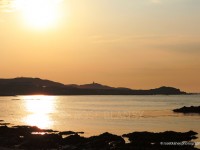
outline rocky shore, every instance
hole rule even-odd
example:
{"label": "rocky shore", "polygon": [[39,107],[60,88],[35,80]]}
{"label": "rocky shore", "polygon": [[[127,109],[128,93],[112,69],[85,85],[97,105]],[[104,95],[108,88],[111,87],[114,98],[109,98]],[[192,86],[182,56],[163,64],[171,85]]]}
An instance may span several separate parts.
{"label": "rocky shore", "polygon": [[[183,132],[184,133],[179,132],[169,131],[159,133],[147,132],[136,132],[125,134],[121,136],[112,134],[107,132],[96,136],[86,137],[81,136],[82,132],[65,131],[63,132],[56,131],[49,129],[41,129],[35,126],[14,126],[0,125],[0,149],[5,149],[5,150],[9,149],[38,150],[134,150],[158,150],[162,149],[166,150],[170,149],[175,150],[196,150],[194,142],[192,142],[193,139],[197,139],[197,133],[193,131]],[[128,138],[129,142],[125,142],[125,138]]]}

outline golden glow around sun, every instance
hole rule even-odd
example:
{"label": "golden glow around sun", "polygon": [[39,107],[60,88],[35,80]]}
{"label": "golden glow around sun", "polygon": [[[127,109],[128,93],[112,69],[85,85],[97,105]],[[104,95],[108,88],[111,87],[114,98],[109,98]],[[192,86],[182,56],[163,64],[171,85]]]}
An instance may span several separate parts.
{"label": "golden glow around sun", "polygon": [[36,96],[23,96],[22,99],[24,99],[26,108],[29,113],[24,119],[24,122],[28,125],[34,126],[38,126],[40,128],[48,128],[52,126],[53,125],[53,121],[51,117],[51,114],[54,113],[55,106],[54,102],[55,98],[56,97],[50,96],[34,95]]}
{"label": "golden glow around sun", "polygon": [[55,26],[58,22],[60,17],[61,17],[60,6],[60,2],[61,4],[62,0],[15,0],[14,4],[16,9],[20,11],[21,12],[24,19],[25,23],[32,27],[39,29],[44,29]]}

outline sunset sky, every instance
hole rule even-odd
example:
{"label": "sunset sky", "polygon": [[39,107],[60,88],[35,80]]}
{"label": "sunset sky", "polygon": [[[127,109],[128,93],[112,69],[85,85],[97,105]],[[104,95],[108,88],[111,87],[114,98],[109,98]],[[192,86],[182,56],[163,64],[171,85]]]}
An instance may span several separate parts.
{"label": "sunset sky", "polygon": [[200,92],[200,0],[0,0],[0,78],[27,77],[38,77],[68,84],[74,83],[79,84],[90,83],[94,81],[100,83],[116,87],[121,86],[136,89],[146,89],[158,87],[163,85],[176,87],[188,92]]}

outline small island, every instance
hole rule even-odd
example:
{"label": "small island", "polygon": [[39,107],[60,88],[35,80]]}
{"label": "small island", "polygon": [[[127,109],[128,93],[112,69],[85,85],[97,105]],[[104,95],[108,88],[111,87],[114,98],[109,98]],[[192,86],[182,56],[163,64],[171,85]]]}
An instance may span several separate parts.
{"label": "small island", "polygon": [[188,107],[184,106],[184,107],[172,110],[175,112],[178,113],[196,113],[200,114],[200,106],[192,106]]}

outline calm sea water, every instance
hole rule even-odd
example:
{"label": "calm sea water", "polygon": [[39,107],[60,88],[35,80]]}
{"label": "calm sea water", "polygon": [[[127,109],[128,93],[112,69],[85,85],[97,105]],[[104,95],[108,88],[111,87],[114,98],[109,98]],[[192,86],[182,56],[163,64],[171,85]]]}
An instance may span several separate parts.
{"label": "calm sea water", "polygon": [[180,96],[28,96],[6,97],[0,97],[0,104],[1,108],[0,115],[0,119],[13,125],[35,125],[42,128],[48,128],[61,131],[71,130],[74,131],[85,131],[85,136],[89,136],[102,133],[107,131],[112,133],[122,135],[120,134],[129,133],[135,131],[154,131],[154,132],[170,130],[179,131],[186,131],[193,130],[199,133],[200,137],[200,115],[196,114],[190,114],[186,115],[172,112],[173,109],[185,106],[189,106],[193,105],[196,106],[200,105],[200,95],[182,95]]}

